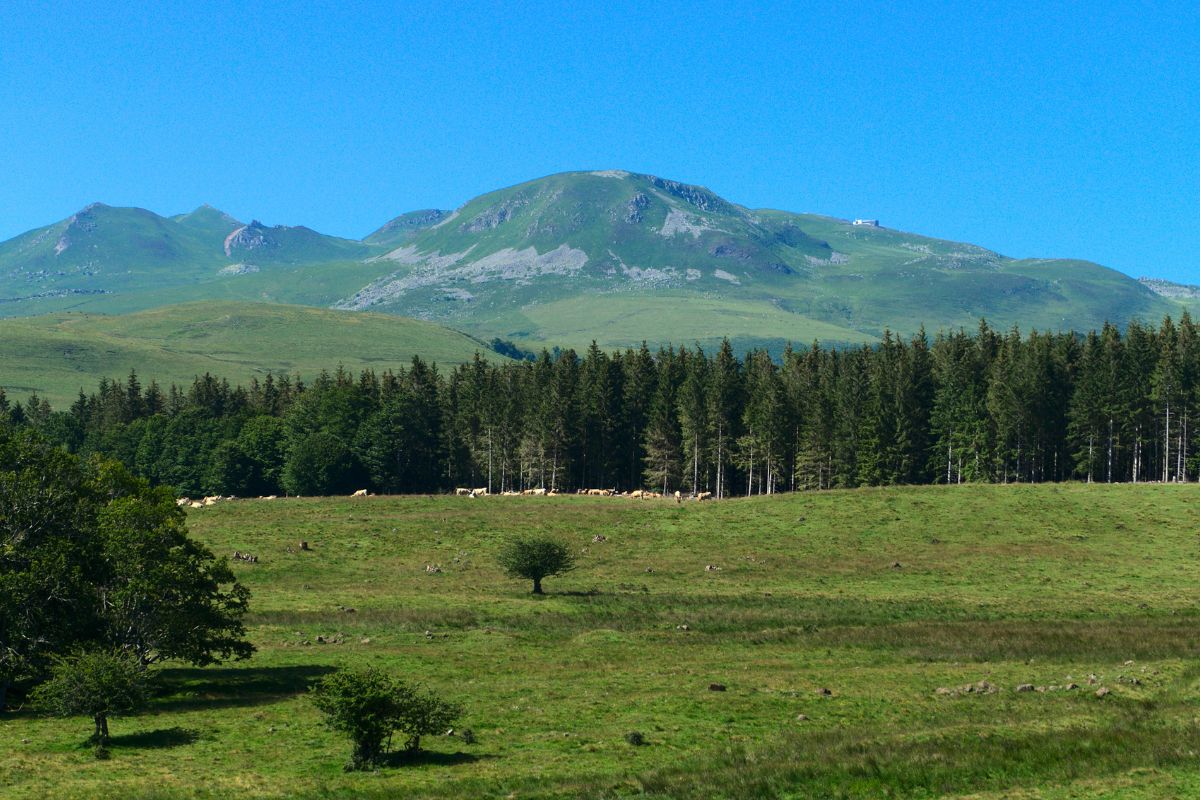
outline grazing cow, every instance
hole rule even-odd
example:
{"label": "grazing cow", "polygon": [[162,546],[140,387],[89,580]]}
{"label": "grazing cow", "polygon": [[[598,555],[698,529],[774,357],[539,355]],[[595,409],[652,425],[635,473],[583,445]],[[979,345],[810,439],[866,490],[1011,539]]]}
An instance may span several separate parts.
{"label": "grazing cow", "polygon": [[350,497],[367,497],[368,493],[366,489],[359,489],[354,492]]}
{"label": "grazing cow", "polygon": [[471,489],[459,487],[455,489],[456,496],[468,496],[472,494],[472,490]]}
{"label": "grazing cow", "polygon": [[489,492],[487,487],[479,487],[471,490],[470,495],[471,497],[487,496]]}
{"label": "grazing cow", "polygon": [[205,507],[205,503],[198,501],[193,501],[189,503],[189,507],[194,508],[201,508]]}
{"label": "grazing cow", "polygon": [[712,492],[701,492],[696,495],[696,501],[703,501],[711,499],[713,496]]}
{"label": "grazing cow", "polygon": [[187,506],[191,504],[191,498],[184,497],[176,499],[176,505],[179,507]]}
{"label": "grazing cow", "polygon": [[547,489],[540,487],[530,490],[531,494],[535,496],[543,496],[547,494]]}
{"label": "grazing cow", "polygon": [[638,489],[631,492],[629,496],[632,498],[640,499],[646,496],[646,491]]}

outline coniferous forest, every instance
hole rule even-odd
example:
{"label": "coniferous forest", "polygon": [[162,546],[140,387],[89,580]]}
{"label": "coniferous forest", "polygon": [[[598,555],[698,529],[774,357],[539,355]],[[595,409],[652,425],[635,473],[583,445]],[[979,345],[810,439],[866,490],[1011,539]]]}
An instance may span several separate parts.
{"label": "coniferous forest", "polygon": [[878,345],[853,349],[787,349],[779,360],[762,351],[737,357],[727,342],[713,354],[697,348],[564,351],[500,365],[481,359],[445,372],[418,359],[397,372],[350,374],[340,368],[305,381],[297,376],[271,376],[241,387],[207,374],[188,387],[143,385],[136,374],[102,384],[63,411],[34,396],[21,403],[0,395],[0,414],[83,456],[95,453],[117,458],[138,474],[187,494],[332,494],[367,488],[380,493],[441,493],[457,486],[486,487],[493,492],[539,487],[559,491],[595,488],[732,495],[870,485],[1083,480],[1101,482],[1184,481],[1200,478],[1194,421],[1200,408],[1200,347],[1195,324],[1186,315],[1177,323],[1167,318],[1156,328],[1137,323],[1081,334],[1001,333],[982,323],[977,331],[883,338]]}

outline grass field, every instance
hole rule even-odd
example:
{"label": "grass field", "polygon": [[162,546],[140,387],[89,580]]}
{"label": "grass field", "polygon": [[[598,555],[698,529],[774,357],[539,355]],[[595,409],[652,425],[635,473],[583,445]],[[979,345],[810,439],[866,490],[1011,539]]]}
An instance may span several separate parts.
{"label": "grass field", "polygon": [[[219,553],[252,552],[260,563],[233,566],[253,592],[251,634],[260,652],[247,662],[206,669],[169,665],[151,711],[113,721],[113,759],[96,762],[86,744],[89,721],[44,719],[23,710],[0,717],[0,795],[6,798],[159,797],[515,797],[1174,798],[1200,795],[1200,620],[1195,607],[1199,495],[1195,487],[1066,485],[877,489],[692,504],[612,498],[395,498],[240,501],[190,512],[190,530]],[[370,773],[345,773],[348,743],[325,729],[303,692],[322,673],[345,664],[377,664],[425,684],[467,708],[458,729],[472,728],[479,741],[468,745],[458,736],[429,738],[423,759]],[[529,530],[561,535],[579,554],[578,570],[547,582],[543,599],[499,573],[493,556],[504,537]],[[649,744],[633,748],[622,737],[641,731]],[[312,543],[312,552],[288,551],[301,538]],[[996,691],[958,691],[984,680]],[[1079,688],[1016,692],[1023,685]]]}
{"label": "grass field", "polygon": [[31,391],[48,398],[57,410],[65,409],[81,391],[93,392],[102,377],[123,379],[136,367],[144,386],[156,379],[164,388],[173,383],[189,386],[195,376],[207,373],[245,384],[253,377],[261,379],[270,371],[312,379],[322,370],[342,365],[354,372],[368,367],[380,371],[408,366],[413,354],[445,366],[468,362],[480,351],[491,360],[505,360],[480,342],[460,332],[431,323],[389,315],[355,313],[277,304],[214,301],[171,306],[121,316],[62,314],[0,320],[0,384],[14,401],[25,399]]}

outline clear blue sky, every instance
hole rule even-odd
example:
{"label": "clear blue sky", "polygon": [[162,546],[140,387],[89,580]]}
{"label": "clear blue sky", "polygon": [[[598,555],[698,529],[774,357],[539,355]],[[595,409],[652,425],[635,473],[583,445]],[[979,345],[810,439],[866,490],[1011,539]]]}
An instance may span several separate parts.
{"label": "clear blue sky", "polygon": [[244,220],[297,224],[356,239],[404,210],[455,206],[484,191],[569,169],[619,167],[699,183],[747,206],[880,218],[888,226],[981,244],[1010,255],[1085,257],[1126,271],[1200,283],[1195,230],[1200,213],[1200,16],[1194,3],[672,3],[166,3],[28,3],[0,2],[0,239],[63,218],[92,200],[176,214],[208,201]]}

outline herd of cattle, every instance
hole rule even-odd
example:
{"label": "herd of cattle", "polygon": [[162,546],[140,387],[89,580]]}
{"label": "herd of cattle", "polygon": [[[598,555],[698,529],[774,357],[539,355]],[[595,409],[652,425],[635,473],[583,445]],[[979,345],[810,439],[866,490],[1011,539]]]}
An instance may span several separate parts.
{"label": "herd of cattle", "polygon": [[[574,494],[578,495],[612,497],[622,497],[638,499],[648,499],[668,497],[672,497],[659,492],[638,489],[628,492],[624,492],[613,489],[579,489]],[[520,491],[508,490],[497,493],[501,496],[559,496],[559,492],[542,488],[533,488]],[[487,487],[475,488],[460,488],[455,488],[455,495],[473,498],[492,495]],[[702,492],[689,496],[694,499],[700,501],[710,500],[713,496],[712,492]],[[675,491],[673,496],[677,503],[681,503],[685,496],[679,491]]]}
{"label": "herd of cattle", "polygon": [[[584,496],[619,497],[638,499],[673,498],[678,503],[682,503],[685,497],[679,490],[672,495],[641,489],[625,492],[614,489],[580,489],[573,494]],[[520,491],[508,490],[493,494],[486,486],[479,488],[455,488],[455,495],[473,498],[487,496],[560,496],[561,493],[543,488],[533,488]],[[217,496],[213,495],[196,500],[184,496],[176,500],[177,506],[191,508],[206,508],[219,502],[240,499],[233,496]],[[701,492],[687,497],[699,501],[712,500],[713,492]],[[364,488],[354,492],[350,497],[356,498],[373,496]],[[276,495],[257,497],[260,500],[277,500]]]}

